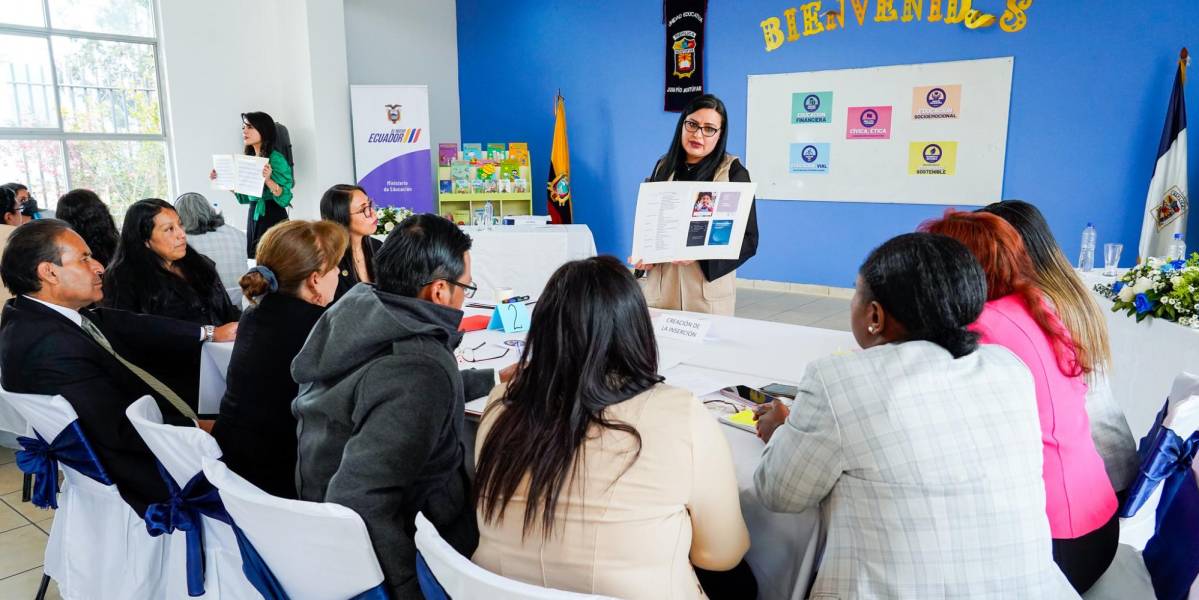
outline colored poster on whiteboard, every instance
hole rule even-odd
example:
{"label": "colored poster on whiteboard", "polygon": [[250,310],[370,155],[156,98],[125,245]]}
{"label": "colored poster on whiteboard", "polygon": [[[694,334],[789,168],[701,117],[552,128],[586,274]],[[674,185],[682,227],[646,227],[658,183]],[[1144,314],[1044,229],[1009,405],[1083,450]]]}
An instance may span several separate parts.
{"label": "colored poster on whiteboard", "polygon": [[892,116],[892,106],[869,106],[867,107],[850,107],[848,111],[846,135],[846,139],[890,139]]}
{"label": "colored poster on whiteboard", "polygon": [[432,182],[428,95],[427,85],[368,85],[351,87],[352,128],[356,179],[376,205],[405,207],[417,213],[435,212],[435,196]]}
{"label": "colored poster on whiteboard", "polygon": [[938,85],[936,86],[923,86],[913,88],[913,108],[912,117],[917,120],[936,119],[956,119],[960,116],[961,100],[961,85]]}
{"label": "colored poster on whiteboard", "polygon": [[928,142],[910,142],[909,147],[909,160],[908,175],[924,175],[953,176],[956,172],[957,150],[957,142],[949,141],[932,141]]}

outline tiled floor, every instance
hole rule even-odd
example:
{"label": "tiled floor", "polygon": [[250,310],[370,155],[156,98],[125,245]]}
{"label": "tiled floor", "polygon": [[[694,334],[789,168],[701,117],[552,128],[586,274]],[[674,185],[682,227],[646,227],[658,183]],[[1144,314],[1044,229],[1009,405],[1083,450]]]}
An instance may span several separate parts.
{"label": "tiled floor", "polygon": [[846,331],[849,331],[849,299],[744,288],[737,290],[736,316],[747,318]]}
{"label": "tiled floor", "polygon": [[[20,503],[21,474],[15,463],[14,451],[0,447],[0,600],[33,600],[40,582],[45,547],[53,516],[52,512],[39,509],[28,503]],[[740,317],[849,331],[849,300],[824,296],[817,296],[743,288],[738,290],[736,316]],[[60,598],[55,584],[51,583],[46,598],[56,600]]]}
{"label": "tiled floor", "polygon": [[[53,518],[53,512],[36,508],[32,504],[20,502],[22,476],[15,463],[14,450],[0,447],[0,600],[31,600],[35,597],[42,573],[42,567],[46,543]],[[60,600],[56,585],[52,583],[45,598]]]}

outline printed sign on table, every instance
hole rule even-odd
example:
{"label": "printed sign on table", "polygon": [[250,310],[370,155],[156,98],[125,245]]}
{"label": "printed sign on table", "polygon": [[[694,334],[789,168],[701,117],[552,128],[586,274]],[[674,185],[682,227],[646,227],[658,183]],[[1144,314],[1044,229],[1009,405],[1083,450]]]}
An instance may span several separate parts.
{"label": "printed sign on table", "polygon": [[929,141],[927,142],[910,142],[909,147],[909,175],[932,175],[951,176],[956,174],[956,167],[957,141]]}
{"label": "printed sign on table", "polygon": [[789,170],[790,174],[828,174],[830,158],[830,143],[801,142],[790,144]]}
{"label": "printed sign on table", "polygon": [[831,117],[833,106],[833,94],[830,90],[825,92],[798,92],[792,94],[791,124],[818,124],[831,122]]}
{"label": "printed sign on table", "polygon": [[912,117],[917,120],[934,119],[955,119],[960,116],[961,100],[961,85],[939,85],[935,86],[923,86],[913,88]]}
{"label": "printed sign on table", "polygon": [[867,107],[850,107],[848,111],[846,139],[891,139],[892,106],[869,106]]}

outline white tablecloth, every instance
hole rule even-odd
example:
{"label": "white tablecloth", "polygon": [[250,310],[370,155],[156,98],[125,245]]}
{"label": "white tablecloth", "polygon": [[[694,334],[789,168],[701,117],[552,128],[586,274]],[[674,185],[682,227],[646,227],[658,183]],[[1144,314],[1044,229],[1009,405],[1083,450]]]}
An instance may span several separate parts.
{"label": "white tablecloth", "polygon": [[1139,438],[1147,433],[1167,397],[1174,379],[1182,371],[1199,372],[1199,330],[1184,327],[1175,323],[1148,317],[1140,323],[1123,312],[1111,312],[1112,302],[1093,291],[1094,284],[1114,282],[1114,277],[1104,277],[1098,269],[1089,273],[1080,273],[1085,285],[1091,290],[1105,314],[1112,348],[1113,373],[1109,379],[1114,397],[1124,411],[1134,437]]}
{"label": "white tablecloth", "polygon": [[495,288],[511,288],[516,295],[538,296],[554,271],[565,262],[595,256],[596,250],[592,234],[587,225],[547,225],[543,226],[497,226],[489,230],[470,227],[463,228],[472,238],[471,260],[474,283],[479,287],[475,299],[489,303],[495,300]]}

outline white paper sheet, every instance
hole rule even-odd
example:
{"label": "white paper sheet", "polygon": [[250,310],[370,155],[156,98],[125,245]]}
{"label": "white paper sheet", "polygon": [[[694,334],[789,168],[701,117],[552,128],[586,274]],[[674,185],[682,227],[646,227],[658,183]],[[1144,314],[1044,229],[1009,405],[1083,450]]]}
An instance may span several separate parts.
{"label": "white paper sheet", "polygon": [[236,165],[236,177],[233,190],[238,193],[253,197],[262,197],[265,180],[263,173],[264,168],[268,161],[267,157],[261,157],[245,155],[236,155],[234,160]]}
{"label": "white paper sheet", "polygon": [[212,182],[212,188],[222,190],[233,190],[236,177],[236,167],[234,161],[233,155],[228,154],[224,155],[212,155],[212,164],[217,176]]}

